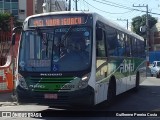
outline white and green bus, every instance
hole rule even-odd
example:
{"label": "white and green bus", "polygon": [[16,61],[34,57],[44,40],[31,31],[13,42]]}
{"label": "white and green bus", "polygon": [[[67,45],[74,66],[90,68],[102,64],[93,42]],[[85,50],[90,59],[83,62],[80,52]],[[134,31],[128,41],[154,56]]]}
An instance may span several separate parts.
{"label": "white and green bus", "polygon": [[[26,18],[23,24],[17,62],[16,94],[19,102],[22,103],[35,103],[53,106],[56,105],[70,105],[95,105],[105,101],[110,101],[118,95],[132,89],[137,89],[139,85],[145,78],[146,74],[145,43],[143,38],[132,32],[131,32],[108,20],[96,13],[75,11],[64,11],[62,12],[56,12],[33,15]],[[12,38],[14,44],[14,34]]]}

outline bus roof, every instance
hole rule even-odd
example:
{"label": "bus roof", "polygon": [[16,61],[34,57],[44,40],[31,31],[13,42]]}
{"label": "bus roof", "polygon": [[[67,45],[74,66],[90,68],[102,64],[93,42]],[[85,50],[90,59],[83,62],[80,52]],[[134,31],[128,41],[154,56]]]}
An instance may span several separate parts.
{"label": "bus roof", "polygon": [[93,12],[85,11],[59,11],[57,12],[51,12],[38,14],[30,16],[25,19],[25,21],[28,21],[30,18],[43,16],[52,15],[56,15],[60,14],[58,15],[65,14],[92,14],[95,19],[100,21],[110,26],[119,30],[120,31],[126,32],[125,33],[135,37],[136,38],[142,40],[144,40],[143,37],[140,36],[133,32],[126,29],[122,27],[118,24],[114,22],[113,22],[110,20],[105,18],[97,13]]}

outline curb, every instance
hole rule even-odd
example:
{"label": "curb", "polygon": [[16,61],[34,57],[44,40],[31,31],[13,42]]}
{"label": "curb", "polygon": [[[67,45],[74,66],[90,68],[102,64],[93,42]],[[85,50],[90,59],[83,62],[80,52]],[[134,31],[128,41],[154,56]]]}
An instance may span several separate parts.
{"label": "curb", "polygon": [[0,107],[7,106],[17,106],[19,104],[16,102],[0,102]]}

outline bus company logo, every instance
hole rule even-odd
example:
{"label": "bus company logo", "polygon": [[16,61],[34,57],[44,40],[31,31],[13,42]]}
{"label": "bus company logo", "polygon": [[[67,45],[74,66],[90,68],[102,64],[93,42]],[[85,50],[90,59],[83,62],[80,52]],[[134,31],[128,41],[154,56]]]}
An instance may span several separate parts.
{"label": "bus company logo", "polygon": [[40,76],[62,76],[62,73],[41,73]]}
{"label": "bus company logo", "polygon": [[43,85],[35,84],[37,85],[29,85],[30,88],[37,88],[44,89],[46,87]]}
{"label": "bus company logo", "polygon": [[125,62],[121,64],[120,67],[120,73],[131,72],[135,71],[134,70],[134,63],[128,62],[130,63]]}
{"label": "bus company logo", "polygon": [[12,116],[11,112],[2,112],[1,117],[12,117]]}
{"label": "bus company logo", "polygon": [[26,117],[24,118],[29,117],[27,118],[36,117],[34,118],[38,117],[38,118],[42,117],[41,113],[31,112],[10,112],[6,111],[8,112],[2,112],[0,117],[9,118],[13,117],[16,118],[16,117],[21,118],[19,117],[23,118]]}

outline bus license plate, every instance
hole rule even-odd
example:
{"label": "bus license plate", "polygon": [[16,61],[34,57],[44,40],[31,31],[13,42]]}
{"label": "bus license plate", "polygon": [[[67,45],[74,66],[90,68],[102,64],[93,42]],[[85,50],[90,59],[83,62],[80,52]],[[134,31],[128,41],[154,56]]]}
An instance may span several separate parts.
{"label": "bus license plate", "polygon": [[58,97],[58,95],[56,94],[44,94],[44,98],[47,99],[57,99]]}

